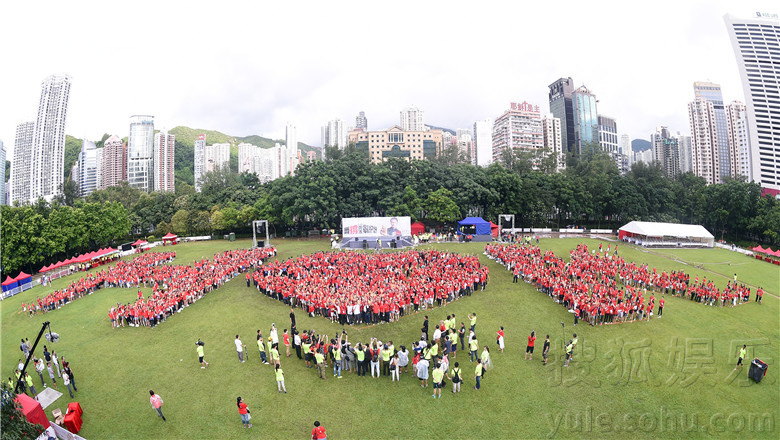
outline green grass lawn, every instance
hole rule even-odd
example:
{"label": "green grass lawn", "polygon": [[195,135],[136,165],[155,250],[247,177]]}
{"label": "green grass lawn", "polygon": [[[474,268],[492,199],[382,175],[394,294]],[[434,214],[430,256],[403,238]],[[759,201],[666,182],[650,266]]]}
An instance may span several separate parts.
{"label": "green grass lawn", "polygon": [[[432,399],[432,388],[422,389],[410,373],[402,375],[400,383],[345,373],[344,379],[322,381],[296,357],[282,358],[288,394],[278,395],[271,367],[260,363],[254,336],[259,328],[266,333],[273,321],[280,330],[289,327],[289,308],[246,287],[242,275],[155,328],[112,328],[106,315],[112,303],[132,301],[135,289],[104,289],[53,312],[30,318],[20,312],[20,303],[62,287],[76,277],[56,281],[53,287],[38,287],[0,303],[3,379],[11,375],[21,354],[18,347],[21,337],[35,338],[44,320],[63,338],[54,348],[71,362],[79,389],[75,396],[84,409],[82,436],[91,439],[114,438],[309,438],[314,419],[326,426],[330,438],[622,438],[626,435],[661,438],[717,437],[777,438],[780,397],[776,360],[780,358],[780,301],[765,294],[763,306],[752,303],[733,308],[709,307],[683,299],[668,298],[662,320],[596,327],[581,324],[574,328],[572,315],[527,284],[512,285],[510,273],[482,255],[482,243],[429,245],[434,248],[478,255],[491,271],[488,289],[442,308],[427,311],[432,323],[454,312],[459,322],[475,311],[478,315],[477,333],[481,345],[490,345],[495,367],[488,373],[480,391],[473,391],[473,367],[463,350],[457,355],[467,379],[460,394],[453,395],[449,384],[442,399]],[[736,270],[740,279],[778,295],[779,271],[774,267],[725,250],[644,251],[620,245],[620,256],[668,270],[677,269],[714,278],[721,288]],[[409,346],[419,335],[422,313],[389,325],[347,329],[352,343],[375,337]],[[178,245],[176,264],[187,264],[227,248],[250,246],[250,241],[217,241]],[[770,364],[766,378],[758,385],[747,381],[747,367],[733,375],[737,347],[748,343],[748,358],[759,357]],[[280,259],[329,248],[327,240],[276,240]],[[566,339],[576,330],[580,341],[573,363],[564,369],[560,358],[562,331],[564,321]],[[298,327],[334,335],[342,327],[320,318],[309,318],[298,310]],[[580,242],[598,246],[598,240],[550,239],[539,243],[564,257]],[[254,428],[242,429],[235,402],[240,394],[252,410]],[[160,420],[149,404],[149,388],[162,395],[167,423]],[[533,329],[538,335],[534,361],[523,361],[526,337]],[[238,363],[233,342],[236,332],[250,349],[247,363]],[[550,365],[541,365],[541,348],[545,333],[554,341]],[[204,339],[208,369],[199,369],[194,341]],[[506,332],[506,353],[496,353],[494,333],[502,324]],[[48,410],[65,407],[70,400],[67,391]],[[722,277],[676,261],[699,262]]]}

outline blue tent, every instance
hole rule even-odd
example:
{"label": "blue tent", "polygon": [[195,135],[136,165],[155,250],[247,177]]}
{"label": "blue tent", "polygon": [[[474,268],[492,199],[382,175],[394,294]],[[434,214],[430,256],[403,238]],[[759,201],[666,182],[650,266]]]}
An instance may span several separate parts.
{"label": "blue tent", "polygon": [[490,222],[486,221],[480,217],[468,217],[458,222],[459,226],[457,232],[459,235],[462,234],[461,230],[463,226],[474,226],[476,230],[475,235],[491,235],[491,226]]}

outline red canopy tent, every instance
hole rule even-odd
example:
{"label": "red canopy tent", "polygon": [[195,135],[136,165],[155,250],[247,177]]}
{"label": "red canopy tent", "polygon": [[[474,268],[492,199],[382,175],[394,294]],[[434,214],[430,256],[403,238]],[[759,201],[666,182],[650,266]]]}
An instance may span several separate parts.
{"label": "red canopy tent", "polygon": [[2,286],[6,286],[15,283],[16,281],[15,279],[10,277],[10,275],[8,275],[5,281],[2,282]]}
{"label": "red canopy tent", "polygon": [[175,240],[179,237],[177,235],[170,233],[169,233],[162,237],[163,242],[164,241],[177,241]]}
{"label": "red canopy tent", "polygon": [[148,243],[148,242],[144,240],[139,239],[135,241],[137,242],[132,243],[132,246],[140,246]]}
{"label": "red canopy tent", "polygon": [[763,253],[766,251],[759,245],[751,249],[753,250],[751,251]]}
{"label": "red canopy tent", "polygon": [[411,233],[412,235],[416,235],[423,234],[425,231],[425,225],[421,222],[416,222],[412,224],[411,225]]}
{"label": "red canopy tent", "polygon": [[39,270],[39,274],[40,273],[46,272],[52,269],[52,266],[46,265]]}
{"label": "red canopy tent", "polygon": [[14,280],[18,282],[21,281],[31,278],[31,275],[27,274],[23,271],[19,273],[19,274]]}
{"label": "red canopy tent", "polygon": [[30,423],[39,424],[45,429],[49,427],[50,423],[40,403],[36,400],[24,394],[18,394],[14,400],[22,406],[22,411],[26,418]]}
{"label": "red canopy tent", "polygon": [[498,237],[499,231],[499,226],[491,221],[490,223],[491,229],[491,233],[493,237]]}

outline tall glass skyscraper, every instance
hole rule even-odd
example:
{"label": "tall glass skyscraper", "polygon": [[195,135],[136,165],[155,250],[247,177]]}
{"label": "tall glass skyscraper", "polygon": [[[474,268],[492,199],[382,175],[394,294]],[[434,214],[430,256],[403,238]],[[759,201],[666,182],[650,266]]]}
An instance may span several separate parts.
{"label": "tall glass skyscraper", "polygon": [[780,194],[780,86],[780,25],[780,15],[757,12],[755,17],[748,19],[740,19],[728,14],[724,18],[736,57],[746,101],[747,136],[749,144],[747,161],[752,169],[753,180],[759,182],[762,187],[772,192],[776,195]]}
{"label": "tall glass skyscraper", "polygon": [[581,86],[572,93],[573,114],[574,118],[575,144],[576,152],[581,155],[592,145],[598,144],[599,140],[597,103],[596,96],[589,91],[586,87]]}
{"label": "tall glass skyscraper", "polygon": [[154,187],[153,183],[154,141],[154,117],[149,115],[133,115],[130,120],[130,131],[128,139],[128,170],[127,174],[128,182],[130,186],[146,192],[152,191]]}
{"label": "tall glass skyscraper", "polygon": [[549,96],[550,113],[561,121],[561,134],[564,152],[570,153],[575,151],[575,141],[574,118],[572,99],[572,95],[574,91],[573,81],[571,77],[568,78],[561,78],[549,85]]}
{"label": "tall glass skyscraper", "polygon": [[30,190],[30,201],[34,203],[40,196],[50,202],[59,193],[64,177],[65,127],[71,82],[71,78],[66,75],[60,76],[52,75],[43,80],[41,87],[41,94],[36,122],[33,134],[33,143],[31,163]]}

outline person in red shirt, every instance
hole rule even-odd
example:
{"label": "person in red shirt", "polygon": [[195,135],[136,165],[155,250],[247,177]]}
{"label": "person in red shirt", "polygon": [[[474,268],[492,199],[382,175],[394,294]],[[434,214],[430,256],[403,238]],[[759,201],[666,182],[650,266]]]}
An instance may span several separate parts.
{"label": "person in red shirt", "polygon": [[536,339],[535,335],[535,331],[532,331],[530,335],[528,337],[528,343],[524,359],[528,360],[532,360],[532,357],[534,349],[535,339]]}
{"label": "person in red shirt", "polygon": [[314,427],[312,431],[312,440],[320,440],[327,439],[326,429],[322,426],[321,426],[319,421],[315,421],[314,423]]}
{"label": "person in red shirt", "polygon": [[251,416],[247,406],[244,402],[240,395],[237,399],[237,405],[242,422],[243,426],[247,428],[251,428],[252,424],[248,422],[251,420]]}
{"label": "person in red shirt", "polygon": [[660,318],[662,317],[665,300],[663,297],[661,299],[660,297],[659,303],[658,318]]}

